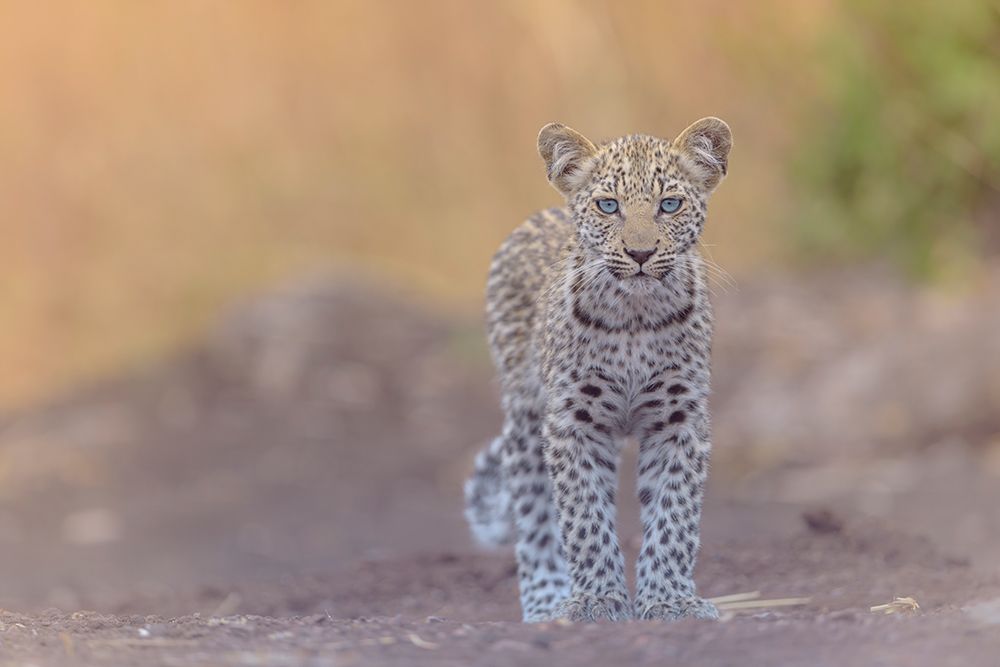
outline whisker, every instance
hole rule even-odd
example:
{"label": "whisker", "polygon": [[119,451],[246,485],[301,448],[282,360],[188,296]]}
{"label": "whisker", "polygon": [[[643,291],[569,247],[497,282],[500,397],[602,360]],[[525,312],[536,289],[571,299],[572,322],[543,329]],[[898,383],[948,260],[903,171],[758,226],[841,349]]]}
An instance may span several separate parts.
{"label": "whisker", "polygon": [[718,244],[709,244],[701,243],[705,248],[707,256],[701,258],[706,264],[716,269],[721,275],[725,279],[730,282],[731,285],[738,288],[738,284],[736,280],[733,276],[714,260],[710,248],[715,246]]}
{"label": "whisker", "polygon": [[732,288],[737,288],[738,286],[734,278],[724,269],[711,260],[705,258],[698,255],[693,254],[683,256],[682,262],[687,266],[693,270],[702,271],[707,277],[708,288],[711,294],[715,296],[716,292],[713,288],[713,284],[718,287],[724,292],[728,292]]}

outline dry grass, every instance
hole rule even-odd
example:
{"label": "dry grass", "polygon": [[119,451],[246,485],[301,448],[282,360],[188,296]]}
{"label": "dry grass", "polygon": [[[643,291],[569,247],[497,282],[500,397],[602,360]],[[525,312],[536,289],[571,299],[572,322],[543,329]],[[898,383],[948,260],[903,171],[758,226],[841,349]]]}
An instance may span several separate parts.
{"label": "dry grass", "polygon": [[873,613],[881,613],[887,615],[901,613],[915,613],[920,610],[920,606],[914,598],[910,597],[895,597],[892,602],[884,604],[872,606],[869,610]]}
{"label": "dry grass", "polygon": [[725,614],[742,611],[779,608],[777,607],[799,606],[809,604],[813,599],[809,597],[795,597],[762,599],[759,591],[740,593],[709,598],[709,601],[715,604],[721,613]]}
{"label": "dry grass", "polygon": [[731,178],[717,197],[709,238],[716,261],[736,270],[773,256],[776,244],[771,224],[782,208],[782,158],[797,100],[809,89],[808,43],[826,9],[813,3],[685,3],[586,1],[481,3],[443,2],[384,2],[80,3],[55,10],[37,3],[4,4],[0,12],[0,234],[0,369],[0,405],[27,400],[125,363],[143,360],[197,331],[224,302],[281,277],[340,261],[357,262],[462,305],[477,303],[486,262],[496,243],[527,211],[558,201],[545,184],[533,144],[540,125],[558,118],[598,138],[633,130],[669,134],[703,114],[727,117],[737,136]]}

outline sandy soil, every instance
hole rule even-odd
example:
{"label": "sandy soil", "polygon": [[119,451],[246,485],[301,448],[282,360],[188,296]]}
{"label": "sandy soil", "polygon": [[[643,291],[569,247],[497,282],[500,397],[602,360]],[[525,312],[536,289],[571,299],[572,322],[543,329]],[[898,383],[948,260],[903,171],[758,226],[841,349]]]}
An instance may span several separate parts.
{"label": "sandy soil", "polygon": [[[841,449],[827,425],[848,405],[863,404],[872,381],[881,381],[905,408],[921,405],[919,386],[893,393],[891,380],[908,358],[939,344],[940,326],[883,354],[884,332],[899,323],[892,316],[822,344],[885,363],[847,386],[839,364],[802,355],[816,329],[805,326],[752,338],[742,326],[766,308],[809,311],[793,307],[799,287],[776,307],[764,288],[722,298],[720,322],[730,308],[733,329],[720,331],[717,409],[720,435],[704,522],[705,540],[697,577],[703,594],[714,596],[757,591],[765,598],[805,597],[804,605],[730,611],[723,622],[521,625],[511,554],[479,552],[469,541],[461,518],[460,487],[476,445],[494,433],[499,417],[478,323],[437,315],[404,295],[391,296],[341,281],[319,280],[235,308],[205,342],[179,357],[26,412],[0,418],[0,608],[0,662],[27,665],[410,665],[761,664],[774,665],[996,665],[1000,647],[1000,464],[986,398],[969,399],[929,427],[913,426],[921,411],[886,431],[883,413],[858,411]],[[789,426],[802,445],[789,453],[787,441],[765,444],[779,429],[745,410],[747,377],[771,378],[767,389],[803,406]],[[885,616],[868,608],[908,595],[920,602],[920,612]],[[623,510],[622,540],[635,551],[634,505]],[[828,396],[841,397],[831,414],[815,408]],[[979,319],[963,333],[998,331]],[[905,442],[909,429],[936,435]]]}

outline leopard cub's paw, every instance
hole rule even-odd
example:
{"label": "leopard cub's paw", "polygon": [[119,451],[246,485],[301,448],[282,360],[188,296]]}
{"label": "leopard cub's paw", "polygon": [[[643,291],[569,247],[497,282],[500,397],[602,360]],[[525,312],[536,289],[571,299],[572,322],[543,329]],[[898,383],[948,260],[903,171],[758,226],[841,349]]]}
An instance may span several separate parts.
{"label": "leopard cub's paw", "polygon": [[570,597],[559,606],[558,616],[574,622],[592,622],[601,620],[624,621],[633,618],[633,609],[628,597],[624,595],[598,595],[578,594]]}
{"label": "leopard cub's paw", "polygon": [[700,597],[686,597],[641,604],[637,605],[638,618],[645,620],[676,620],[684,618],[693,618],[715,620],[719,619],[719,611],[713,603]]}

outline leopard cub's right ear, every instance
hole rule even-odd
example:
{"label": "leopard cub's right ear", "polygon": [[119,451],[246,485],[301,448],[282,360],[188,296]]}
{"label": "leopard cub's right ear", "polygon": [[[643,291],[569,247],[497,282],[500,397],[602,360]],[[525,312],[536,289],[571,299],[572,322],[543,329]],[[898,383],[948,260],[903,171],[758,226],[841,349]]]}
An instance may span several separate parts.
{"label": "leopard cub's right ear", "polygon": [[589,172],[591,160],[597,151],[593,143],[581,134],[569,127],[558,123],[550,123],[542,128],[538,136],[538,151],[545,164],[549,181],[561,194],[568,197],[581,186]]}

